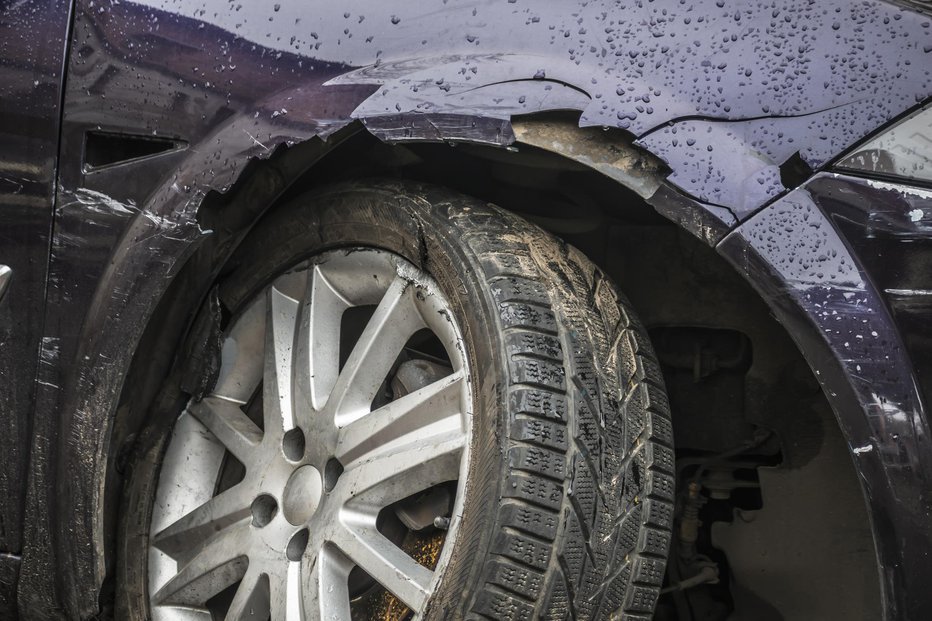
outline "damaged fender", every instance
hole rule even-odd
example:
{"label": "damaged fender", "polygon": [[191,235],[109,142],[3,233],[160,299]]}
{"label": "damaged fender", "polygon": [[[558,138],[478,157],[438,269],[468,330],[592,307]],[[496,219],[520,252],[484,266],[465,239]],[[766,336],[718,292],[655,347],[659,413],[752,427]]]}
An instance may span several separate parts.
{"label": "damaged fender", "polygon": [[[190,295],[206,297],[216,264],[198,264],[201,256],[225,257],[238,237],[292,181],[358,125],[386,142],[467,142],[505,147],[532,143],[588,164],[645,196],[659,211],[712,245],[763,205],[786,191],[778,167],[796,153],[814,169],[932,93],[929,21],[918,14],[873,0],[854,5],[842,0],[751,5],[717,0],[639,2],[628,8],[606,0],[575,5],[517,0],[456,4],[433,0],[403,6],[363,0],[335,3],[283,0],[279,3],[163,0],[120,1],[76,0],[61,140],[59,178],[33,444],[20,605],[38,615],[85,618],[95,615],[109,563],[106,506],[110,437],[127,369],[156,307],[185,269],[203,268]],[[811,335],[819,328],[818,309],[807,302],[753,231],[767,221],[754,219],[723,241],[722,249],[776,305],[793,302],[787,312]],[[835,404],[853,446],[872,441],[874,429],[864,422],[865,395],[837,351],[838,341],[818,337],[805,353],[839,366],[825,386],[843,396]],[[178,149],[89,167],[85,137],[92,131],[172,140]],[[579,112],[577,132],[564,145],[516,118],[555,109]],[[883,462],[868,453],[861,471],[863,480],[896,489]],[[844,282],[857,295],[868,295],[869,285],[850,262]],[[627,160],[604,144],[579,138],[610,128]],[[879,306],[867,297],[877,333],[895,337]],[[877,39],[904,41],[902,54],[894,57],[870,46]],[[914,423],[922,404],[898,394],[899,411]],[[888,600],[906,606],[898,578],[888,584]],[[267,160],[267,175],[252,184],[248,171]],[[205,215],[204,203],[219,196],[222,208]],[[908,368],[899,367],[895,383],[909,382]],[[759,217],[776,218],[775,203]]]}

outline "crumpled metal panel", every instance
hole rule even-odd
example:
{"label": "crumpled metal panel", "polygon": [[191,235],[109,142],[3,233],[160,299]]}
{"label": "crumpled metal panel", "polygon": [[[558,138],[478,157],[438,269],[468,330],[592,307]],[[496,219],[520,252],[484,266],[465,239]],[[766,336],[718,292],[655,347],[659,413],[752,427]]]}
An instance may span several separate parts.
{"label": "crumpled metal panel", "polygon": [[[188,87],[227,97],[227,114],[256,114],[260,125],[270,119],[269,143],[328,132],[349,116],[384,125],[377,117],[452,115],[500,119],[545,110],[581,110],[580,126],[612,126],[629,132],[670,165],[675,185],[694,197],[732,209],[739,219],[784,189],[773,169],[795,152],[816,168],[879,126],[932,94],[932,32],[926,16],[876,1],[853,3],[844,0],[741,3],[721,0],[635,2],[626,7],[608,0],[581,4],[490,1],[462,5],[435,0],[406,6],[367,1],[332,3],[283,2],[230,4],[219,0],[150,0],[138,3],[122,3],[91,14],[96,29],[106,34],[110,54],[94,49],[78,54],[74,70],[85,70],[92,60],[96,79],[84,84],[116,96],[106,117],[112,120],[141,107],[125,108],[128,88],[135,92],[152,130],[165,132],[175,125],[156,112],[178,109],[173,94]],[[425,126],[406,133],[408,139],[470,139],[507,145],[509,132],[473,131],[466,136]],[[322,86],[368,86],[370,90],[345,110],[321,105]],[[130,87],[111,60],[135,62],[157,71],[168,91],[158,92],[144,70]],[[209,115],[198,129],[218,126]]]}

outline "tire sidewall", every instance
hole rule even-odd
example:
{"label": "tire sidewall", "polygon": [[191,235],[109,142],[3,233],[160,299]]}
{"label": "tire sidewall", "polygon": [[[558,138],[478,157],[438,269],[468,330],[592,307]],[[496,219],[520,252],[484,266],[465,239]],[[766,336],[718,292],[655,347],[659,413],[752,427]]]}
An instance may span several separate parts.
{"label": "tire sidewall", "polygon": [[[491,538],[499,492],[503,462],[503,412],[507,407],[503,387],[508,385],[504,343],[495,320],[495,302],[481,279],[480,260],[460,238],[461,232],[449,222],[471,207],[431,198],[432,188],[389,182],[343,184],[301,197],[272,213],[257,226],[232,255],[218,284],[220,301],[233,319],[279,275],[312,256],[333,250],[372,247],[397,254],[432,276],[446,298],[462,335],[470,367],[473,413],[469,471],[460,525],[441,580],[433,594],[424,617],[440,619],[462,616],[473,598]],[[147,424],[139,433],[124,489],[118,532],[116,611],[118,618],[148,620],[148,533],[161,463],[173,425],[184,403],[170,417],[163,413],[147,418]],[[475,201],[473,208],[484,209],[484,205]]]}

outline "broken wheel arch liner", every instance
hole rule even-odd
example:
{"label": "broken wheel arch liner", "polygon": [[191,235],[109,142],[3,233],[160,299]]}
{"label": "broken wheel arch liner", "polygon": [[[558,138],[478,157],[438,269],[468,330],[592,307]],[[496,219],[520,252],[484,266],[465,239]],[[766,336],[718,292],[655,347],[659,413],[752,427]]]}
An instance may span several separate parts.
{"label": "broken wheel arch liner", "polygon": [[[98,1],[77,0],[65,99],[57,201],[35,423],[34,470],[31,474],[21,604],[35,610],[63,609],[76,618],[93,615],[99,601],[93,588],[106,578],[104,485],[109,436],[125,374],[153,310],[206,244],[232,243],[237,225],[248,226],[247,210],[204,219],[204,198],[231,190],[260,210],[283,191],[302,165],[321,157],[357,119],[382,140],[458,141],[507,146],[515,140],[511,117],[550,110],[577,110],[580,125],[621,129],[670,168],[663,196],[679,196],[666,210],[707,208],[717,222],[732,226],[784,192],[778,166],[796,152],[814,169],[932,94],[929,18],[883,2],[739,3],[726,0],[637,2],[626,8],[613,2],[565,3],[490,2],[458,7],[438,0],[402,7],[379,2],[310,3],[286,0],[276,4],[165,0],[114,3],[101,12]],[[168,152],[92,169],[85,166],[83,151],[88,130],[161,137],[181,146]],[[248,170],[286,145],[304,159],[271,159],[269,174],[250,186]],[[787,291],[778,270],[750,270],[762,291]],[[843,407],[846,416],[863,395],[840,372],[838,394],[853,394]],[[907,605],[894,580],[886,593],[891,606]],[[798,326],[813,334],[815,318]],[[813,312],[798,301],[799,317]],[[909,416],[922,411],[917,397]],[[55,573],[71,577],[55,584]]]}

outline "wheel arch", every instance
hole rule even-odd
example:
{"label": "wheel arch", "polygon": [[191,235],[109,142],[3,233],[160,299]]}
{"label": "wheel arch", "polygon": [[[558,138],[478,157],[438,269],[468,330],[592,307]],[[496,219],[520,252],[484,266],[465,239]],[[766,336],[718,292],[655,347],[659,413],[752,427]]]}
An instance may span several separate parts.
{"label": "wheel arch", "polygon": [[[570,169],[615,187],[619,198],[637,205],[638,214],[654,210],[710,247],[716,247],[755,288],[793,336],[811,366],[825,381],[825,388],[852,449],[863,438],[851,430],[863,426],[869,404],[853,389],[853,378],[844,369],[839,343],[825,341],[811,318],[814,310],[795,298],[787,302],[788,277],[773,270],[747,269],[744,259],[753,231],[740,226],[729,210],[701,203],[681,193],[664,179],[669,172],[660,161],[636,146],[624,132],[580,127],[571,117],[551,115],[514,120],[517,150],[503,149],[483,135],[448,137],[431,129],[407,134],[404,140],[393,140],[362,122],[348,125],[325,140],[317,138],[291,145],[284,144],[237,163],[236,183],[218,183],[209,191],[179,191],[179,179],[201,179],[209,173],[208,165],[180,167],[173,180],[154,193],[151,204],[139,210],[113,254],[113,260],[96,292],[93,315],[85,324],[83,346],[88,360],[109,354],[114,364],[94,372],[78,372],[83,379],[94,378],[89,394],[70,393],[81,400],[65,423],[63,438],[82,437],[87,444],[73,450],[60,462],[59,473],[70,489],[98,489],[100,501],[76,530],[62,520],[53,536],[73,541],[60,559],[78,577],[63,588],[67,609],[84,612],[98,609],[98,596],[75,585],[99,584],[105,593],[109,558],[103,551],[114,549],[111,535],[118,487],[106,482],[119,473],[121,457],[131,444],[141,405],[152,401],[171,370],[176,346],[186,335],[189,341],[209,340],[217,317],[197,315],[232,249],[265,214],[303,188],[329,182],[327,163],[353,161],[360,143],[381,149],[394,142],[414,153],[424,149],[480,149],[494,157],[518,162],[523,150],[537,157],[547,152]],[[862,459],[855,459],[865,494],[875,513],[889,511],[889,496],[877,492],[890,483]],[[884,589],[889,611],[905,605],[899,581],[889,577]],[[104,327],[112,316],[132,327],[129,338],[106,334]],[[162,227],[160,235],[143,248],[134,248],[152,227]],[[145,389],[131,395],[132,403],[119,396],[146,376]],[[77,513],[74,498],[62,498],[60,507]],[[139,292],[119,299],[110,294],[115,290]],[[93,454],[93,468],[75,467]],[[885,564],[894,561],[893,550],[881,557]],[[115,421],[115,438],[109,442],[110,423]],[[874,515],[875,540],[881,526]],[[87,506],[92,497],[83,496],[80,506]],[[163,276],[154,281],[146,276],[154,272]],[[853,265],[858,263],[842,244]],[[399,173],[390,167],[379,172]],[[447,181],[457,174],[448,170]],[[442,184],[445,178],[428,179]]]}

